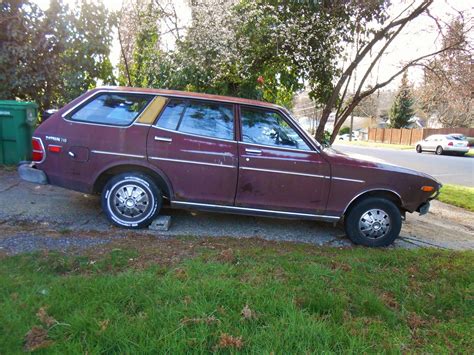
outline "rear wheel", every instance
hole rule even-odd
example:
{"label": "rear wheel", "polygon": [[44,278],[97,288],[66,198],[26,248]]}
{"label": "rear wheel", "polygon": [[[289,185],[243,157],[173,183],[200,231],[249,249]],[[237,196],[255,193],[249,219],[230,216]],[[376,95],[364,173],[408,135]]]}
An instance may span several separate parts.
{"label": "rear wheel", "polygon": [[417,145],[416,148],[416,152],[418,153],[422,153],[422,149],[421,145]]}
{"label": "rear wheel", "polygon": [[442,155],[443,153],[444,152],[442,147],[440,146],[439,145],[436,149],[436,151],[435,151],[437,155]]}
{"label": "rear wheel", "polygon": [[102,207],[108,218],[115,225],[127,228],[132,228],[136,229],[148,226],[153,220],[161,208],[162,204],[162,195],[160,190],[151,178],[143,174],[137,173],[122,173],[109,180],[103,189],[101,197],[102,203]]}
{"label": "rear wheel", "polygon": [[345,217],[345,228],[347,236],[356,244],[372,247],[389,246],[398,237],[401,229],[401,214],[399,209],[392,201],[382,198],[371,197],[362,200],[352,207]]}

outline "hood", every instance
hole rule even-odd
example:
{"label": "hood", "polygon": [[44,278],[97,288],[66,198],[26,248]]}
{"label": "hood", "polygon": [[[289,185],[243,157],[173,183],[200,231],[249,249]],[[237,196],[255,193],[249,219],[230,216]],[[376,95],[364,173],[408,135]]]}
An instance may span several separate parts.
{"label": "hood", "polygon": [[381,159],[365,155],[354,153],[343,153],[332,148],[326,148],[324,151],[330,158],[336,161],[340,164],[359,166],[378,169],[382,170],[408,174],[418,176],[432,180],[441,186],[441,183],[437,179],[430,175],[413,169],[407,168],[394,164],[385,161]]}

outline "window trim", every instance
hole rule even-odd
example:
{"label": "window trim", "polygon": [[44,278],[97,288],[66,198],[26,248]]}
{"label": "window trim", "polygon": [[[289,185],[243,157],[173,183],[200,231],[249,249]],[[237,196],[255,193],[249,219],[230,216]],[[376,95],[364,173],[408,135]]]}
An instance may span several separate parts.
{"label": "window trim", "polygon": [[[140,92],[124,91],[104,90],[100,90],[86,98],[61,115],[66,122],[73,123],[90,125],[99,126],[121,128],[128,128],[136,123],[141,116],[149,107],[157,95],[156,94]],[[101,122],[94,122],[81,120],[77,120],[71,119],[71,116],[77,112],[85,106],[90,103],[98,97],[105,94],[109,94],[122,95],[120,94],[150,97],[149,102],[145,105],[134,119],[127,125],[109,124]]]}
{"label": "window trim", "polygon": [[[177,134],[179,134],[202,138],[215,140],[229,142],[237,142],[236,136],[237,132],[237,124],[238,122],[237,117],[236,104],[226,101],[219,101],[203,99],[204,100],[177,96],[163,96],[169,99],[168,101],[161,111],[157,116],[152,126],[152,127]],[[192,102],[202,103],[231,106],[233,115],[233,138],[231,139],[222,138],[195,134],[196,133],[183,132],[178,130],[182,122],[185,113],[189,106]],[[185,108],[181,114],[181,115],[175,130],[167,128],[159,127],[158,123],[162,115],[165,111],[168,105],[173,99],[180,100],[185,103]]]}
{"label": "window trim", "polygon": [[[240,135],[238,140],[243,144],[265,147],[273,149],[287,150],[291,150],[301,152],[314,152],[319,153],[319,150],[314,147],[312,143],[308,141],[307,137],[303,133],[288,116],[286,113],[281,110],[277,109],[249,105],[239,105],[239,113],[238,117],[239,121],[239,131]],[[243,129],[242,122],[243,124],[242,115],[242,108],[246,108],[259,111],[265,111],[274,112],[280,115],[285,122],[291,127],[306,144],[310,150],[306,150],[295,148],[257,143],[247,142],[243,141]]]}

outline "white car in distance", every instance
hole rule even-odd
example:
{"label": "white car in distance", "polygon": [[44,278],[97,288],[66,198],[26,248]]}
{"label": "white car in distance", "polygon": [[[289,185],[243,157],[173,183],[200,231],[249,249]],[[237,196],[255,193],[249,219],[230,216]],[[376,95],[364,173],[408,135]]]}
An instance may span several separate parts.
{"label": "white car in distance", "polygon": [[458,154],[463,155],[469,151],[469,145],[468,141],[466,137],[460,134],[439,134],[428,136],[427,138],[416,143],[416,152],[421,153],[424,151],[428,151],[435,152],[438,156],[449,152]]}

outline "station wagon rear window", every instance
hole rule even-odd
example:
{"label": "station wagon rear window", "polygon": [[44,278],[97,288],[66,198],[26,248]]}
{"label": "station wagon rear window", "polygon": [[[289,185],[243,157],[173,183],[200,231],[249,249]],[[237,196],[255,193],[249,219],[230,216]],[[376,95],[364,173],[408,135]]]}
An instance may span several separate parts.
{"label": "station wagon rear window", "polygon": [[131,124],[140,114],[149,103],[153,97],[152,95],[143,95],[119,93],[106,93],[95,96],[95,97],[70,115],[69,119],[76,121],[110,125],[127,126]]}

